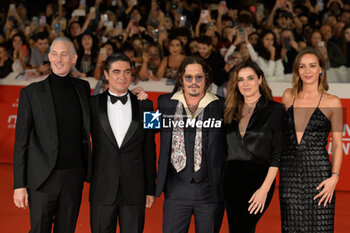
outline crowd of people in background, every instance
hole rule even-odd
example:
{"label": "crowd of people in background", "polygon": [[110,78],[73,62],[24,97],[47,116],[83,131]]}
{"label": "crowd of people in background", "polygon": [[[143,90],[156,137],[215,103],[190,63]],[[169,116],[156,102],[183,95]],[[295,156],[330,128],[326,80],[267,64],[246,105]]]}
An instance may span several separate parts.
{"label": "crowd of people in background", "polygon": [[3,29],[0,33],[0,79],[12,72],[23,72],[30,68],[37,77],[48,74],[50,70],[47,54],[52,40],[59,36],[67,36],[74,42],[78,55],[78,60],[72,73],[73,77],[93,77],[100,80],[99,85],[103,86],[106,82],[103,72],[104,62],[109,55],[116,52],[124,52],[133,62],[133,81],[142,80],[159,80],[166,77],[171,83],[178,68],[185,57],[191,55],[199,55],[207,61],[214,72],[214,83],[219,86],[227,83],[229,70],[239,62],[251,60],[257,63],[265,73],[266,79],[292,73],[292,65],[298,52],[308,46],[316,47],[324,56],[327,69],[345,66],[350,67],[350,1],[344,0],[307,0],[303,1],[293,0],[276,0],[276,3],[260,0],[246,1],[223,1],[216,3],[209,1],[198,1],[176,0],[169,1],[111,0],[88,0],[72,1],[58,0],[52,1],[40,10],[24,1],[17,1],[8,5],[7,12],[3,9],[0,15],[0,25]]}
{"label": "crowd of people in background", "polygon": [[[218,4],[207,1],[174,0],[170,1],[104,0],[90,0],[71,1],[59,0],[46,5],[42,11],[36,11],[36,7],[19,2],[9,4],[7,11],[0,14],[0,25],[3,29],[0,39],[0,70],[2,79],[12,72],[21,73],[31,70],[33,77],[39,77],[50,74],[44,81],[32,84],[22,89],[18,106],[14,159],[14,204],[22,209],[28,206],[28,188],[32,230],[44,224],[48,233],[55,224],[55,231],[74,232],[79,210],[84,179],[90,181],[91,227],[93,233],[104,229],[115,229],[119,214],[121,232],[142,232],[144,223],[144,207],[150,208],[157,197],[164,193],[163,232],[187,231],[193,214],[195,219],[197,232],[220,232],[225,206],[230,232],[255,232],[256,225],[273,198],[276,173],[280,170],[279,190],[282,232],[334,232],[335,187],[338,181],[342,158],[343,111],[340,99],[328,93],[327,70],[350,66],[350,0],[277,0],[271,5],[266,1],[222,1]],[[174,127],[161,127],[158,173],[156,178],[156,153],[153,132],[142,130],[141,113],[152,109],[152,101],[139,102],[128,90],[131,82],[163,79],[175,86],[174,91],[158,98],[158,110],[165,116],[173,116]],[[281,104],[274,101],[269,84],[272,78],[291,74],[292,87],[284,91]],[[101,93],[109,87],[108,91],[91,98],[89,85],[79,77],[94,78],[99,80],[93,94]],[[326,149],[330,130],[332,134],[332,164]],[[204,125],[183,127],[178,123],[195,119]],[[212,82],[219,87],[217,93],[226,96],[226,100],[211,93],[209,87]],[[57,133],[51,143],[44,141],[56,132],[49,119],[57,119]],[[72,202],[62,201],[71,190],[77,198]],[[218,126],[203,126],[212,119],[220,119]],[[46,101],[46,109],[34,103]],[[47,163],[47,155],[51,156],[56,163]],[[48,90],[52,91],[53,102],[47,97]],[[92,157],[89,136],[92,132]],[[74,179],[68,182],[68,175]]]}

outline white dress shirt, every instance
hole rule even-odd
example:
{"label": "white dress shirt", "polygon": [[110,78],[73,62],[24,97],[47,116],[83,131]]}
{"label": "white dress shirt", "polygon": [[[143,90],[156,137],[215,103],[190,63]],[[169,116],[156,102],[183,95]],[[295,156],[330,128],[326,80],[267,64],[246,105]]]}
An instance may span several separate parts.
{"label": "white dress shirt", "polygon": [[[110,96],[108,96],[107,103],[107,112],[110,125],[119,147],[121,146],[128,129],[132,120],[132,110],[130,97],[131,96],[127,93],[124,94],[120,96],[127,95],[128,99],[124,106],[120,100],[115,103],[113,105],[110,99]],[[118,96],[114,94],[109,91],[110,95]]]}

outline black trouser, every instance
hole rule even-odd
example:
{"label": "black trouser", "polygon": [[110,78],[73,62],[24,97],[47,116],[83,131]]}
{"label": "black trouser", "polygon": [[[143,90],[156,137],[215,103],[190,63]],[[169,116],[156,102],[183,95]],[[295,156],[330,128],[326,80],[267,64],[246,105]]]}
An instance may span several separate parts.
{"label": "black trouser", "polygon": [[225,204],[229,229],[229,233],[254,233],[258,222],[268,207],[272,199],[274,191],[275,181],[271,186],[266,199],[263,213],[251,214],[247,211],[250,205],[249,201],[254,193],[260,188],[264,181],[270,166],[267,164],[259,164],[251,162],[227,161],[225,169],[223,187]]}
{"label": "black trouser", "polygon": [[213,200],[210,184],[207,180],[200,183],[187,183],[174,176],[170,176],[167,180],[165,191],[165,198],[163,210],[163,233],[183,233],[188,232],[189,227],[192,215],[194,215],[196,233],[218,233],[221,227],[224,210],[224,203],[215,203]]}
{"label": "black trouser", "polygon": [[119,187],[118,192],[116,199],[114,203],[110,205],[106,205],[95,203],[94,202],[90,203],[90,217],[91,229],[92,233],[115,233],[117,225],[117,218],[119,218],[120,233],[143,233],[145,214],[145,203],[133,205],[128,204],[123,201],[121,187]]}
{"label": "black trouser", "polygon": [[28,189],[30,212],[30,218],[31,228],[30,233],[51,233],[52,225],[54,225],[53,233],[74,233],[78,216],[81,201],[81,197],[83,186],[83,169],[66,169],[64,170],[54,170],[45,182],[38,190]]}

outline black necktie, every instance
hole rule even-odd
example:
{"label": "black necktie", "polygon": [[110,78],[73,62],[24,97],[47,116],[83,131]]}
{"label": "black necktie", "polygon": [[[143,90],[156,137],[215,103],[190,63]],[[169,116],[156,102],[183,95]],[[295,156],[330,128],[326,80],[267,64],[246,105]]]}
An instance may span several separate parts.
{"label": "black necktie", "polygon": [[114,104],[119,100],[120,101],[121,101],[124,106],[127,101],[129,99],[127,98],[127,94],[122,96],[115,96],[111,94],[108,92],[108,94],[110,97],[111,103]]}

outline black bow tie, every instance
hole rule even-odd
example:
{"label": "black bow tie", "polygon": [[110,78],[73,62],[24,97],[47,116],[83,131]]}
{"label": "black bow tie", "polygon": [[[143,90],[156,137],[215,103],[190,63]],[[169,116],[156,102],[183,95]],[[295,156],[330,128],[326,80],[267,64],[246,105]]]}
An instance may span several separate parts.
{"label": "black bow tie", "polygon": [[114,104],[118,101],[118,100],[122,102],[123,105],[125,105],[128,99],[127,96],[127,94],[122,96],[115,96],[111,94],[108,92],[108,94],[110,97],[111,103]]}

